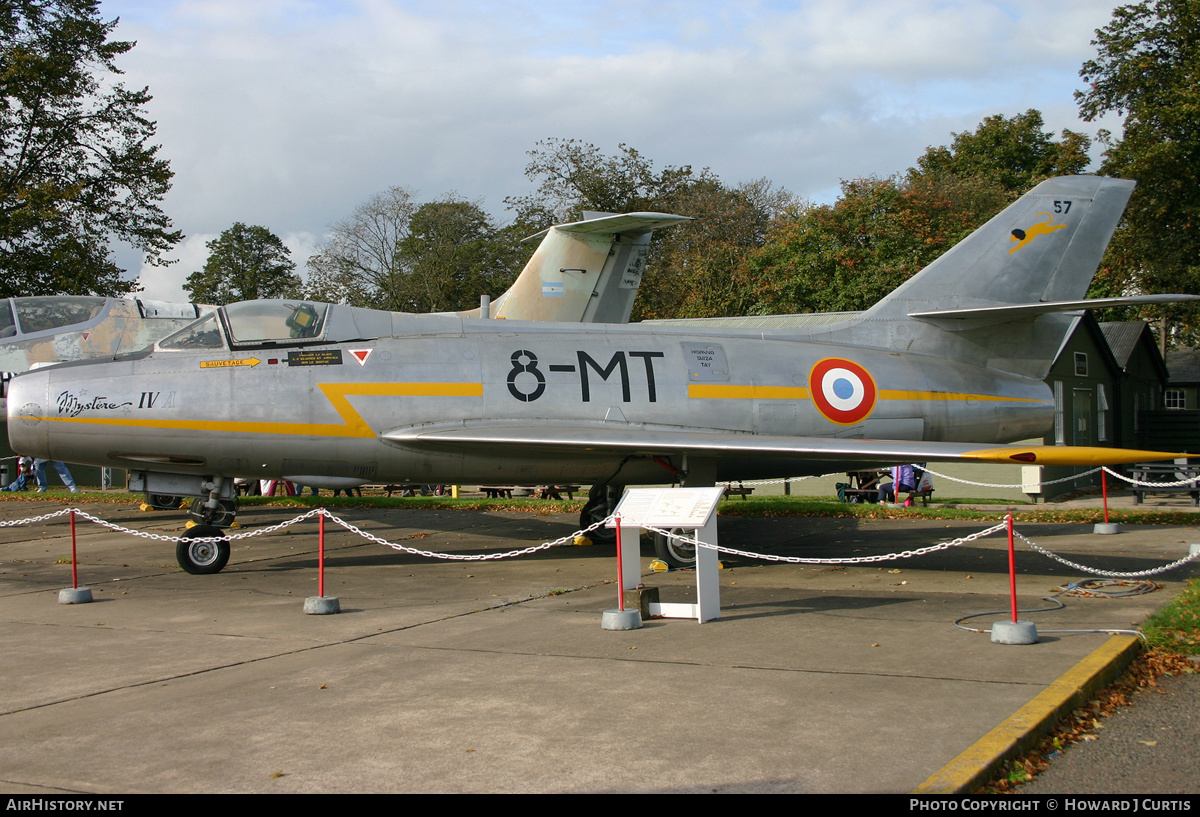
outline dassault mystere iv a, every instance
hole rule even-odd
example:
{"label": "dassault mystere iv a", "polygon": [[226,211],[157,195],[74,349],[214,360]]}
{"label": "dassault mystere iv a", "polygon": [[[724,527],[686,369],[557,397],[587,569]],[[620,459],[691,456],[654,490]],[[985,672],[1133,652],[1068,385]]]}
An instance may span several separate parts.
{"label": "dassault mystere iv a", "polygon": [[213,308],[190,303],[171,303],[140,298],[119,298],[88,296],[38,296],[0,299],[0,406],[2,408],[8,382],[13,374],[57,362],[82,360],[145,348],[157,340],[187,325]]}
{"label": "dassault mystere iv a", "polygon": [[[36,456],[131,469],[131,484],[145,491],[198,496],[213,515],[226,513],[234,477],[286,478],[309,486],[344,487],[376,481],[427,483],[582,483],[594,485],[582,521],[603,518],[622,484],[669,483],[711,485],[718,480],[791,476],[917,460],[1061,464],[1122,463],[1174,455],[1113,449],[1005,445],[1044,435],[1053,424],[1054,398],[1043,380],[1078,310],[1140,299],[1081,300],[1134,186],[1130,181],[1084,176],[1045,181],[864,313],[825,326],[752,329],[608,323],[561,323],[392,313],[303,301],[250,301],[226,306],[142,352],[105,362],[66,364],[17,376],[9,386],[9,433],[13,448]],[[217,572],[228,559],[228,544],[184,543],[176,554],[189,572]],[[203,524],[191,536],[210,537],[219,531]]]}

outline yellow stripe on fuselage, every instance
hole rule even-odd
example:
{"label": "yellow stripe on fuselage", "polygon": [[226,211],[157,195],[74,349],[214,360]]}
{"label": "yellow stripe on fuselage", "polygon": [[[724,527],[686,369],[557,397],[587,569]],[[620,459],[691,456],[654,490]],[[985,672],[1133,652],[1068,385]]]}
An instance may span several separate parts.
{"label": "yellow stripe on fuselage", "polygon": [[688,398],[725,399],[809,399],[809,393],[807,387],[766,386],[714,384],[688,384]]}
{"label": "yellow stripe on fuselage", "polygon": [[323,383],[318,386],[342,419],[343,423],[309,423],[179,420],[91,417],[53,417],[31,418],[55,422],[148,429],[211,431],[238,433],[335,437],[344,438],[374,438],[376,434],[353,406],[348,398],[353,396],[414,397],[483,397],[483,383]]}
{"label": "yellow stripe on fuselage", "polygon": [[[810,399],[809,391],[806,387],[715,384],[688,384],[688,397],[696,399]],[[938,401],[1040,402],[1042,398],[1030,398],[983,394],[930,391],[900,390],[882,389],[877,396],[882,400]]]}
{"label": "yellow stripe on fuselage", "polygon": [[884,400],[937,401],[989,401],[1012,402],[1040,402],[1043,398],[1027,398],[997,395],[982,394],[927,391],[893,390],[884,389],[879,391],[879,398]]}

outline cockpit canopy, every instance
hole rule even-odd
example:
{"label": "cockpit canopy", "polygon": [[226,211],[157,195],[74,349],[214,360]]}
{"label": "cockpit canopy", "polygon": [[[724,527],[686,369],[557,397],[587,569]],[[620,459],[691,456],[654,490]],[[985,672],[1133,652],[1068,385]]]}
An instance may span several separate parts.
{"label": "cockpit canopy", "polygon": [[59,329],[70,326],[87,324],[98,317],[108,303],[105,297],[79,296],[24,297],[0,300],[0,339]]}
{"label": "cockpit canopy", "polygon": [[221,307],[214,313],[163,339],[158,345],[160,349],[217,349],[226,347],[226,337],[230,348],[296,346],[318,343],[343,342],[383,336],[391,334],[391,317],[388,313],[303,300],[259,300],[241,302]]}

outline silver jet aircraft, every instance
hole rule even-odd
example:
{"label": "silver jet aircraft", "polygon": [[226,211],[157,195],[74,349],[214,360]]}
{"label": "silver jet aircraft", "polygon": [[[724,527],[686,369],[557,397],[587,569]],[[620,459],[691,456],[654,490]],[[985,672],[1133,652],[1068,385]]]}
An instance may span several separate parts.
{"label": "silver jet aircraft", "polygon": [[[1175,455],[1114,449],[1007,445],[1043,435],[1053,426],[1054,401],[1044,379],[1075,313],[1090,306],[1147,301],[1142,299],[1081,300],[1134,186],[1130,181],[1085,176],[1053,179],[1039,185],[865,313],[829,325],[752,329],[606,323],[541,322],[385,312],[303,301],[252,301],[229,305],[143,351],[103,362],[65,364],[15,377],[9,387],[9,433],[13,448],[35,456],[131,469],[131,484],[140,490],[196,496],[209,521],[229,512],[233,477],[282,478],[308,485],[343,488],[369,482],[523,484],[580,482],[594,486],[581,519],[586,525],[605,516],[624,484],[712,485],[719,480],[782,477],[914,461],[963,461],[1044,464],[1116,464]],[[216,573],[228,561],[228,545],[184,541],[176,554],[189,573]],[[586,278],[613,257],[606,251],[559,272]],[[218,528],[203,524],[188,532],[192,539],[219,535]],[[689,557],[664,545],[660,554],[679,564]]]}

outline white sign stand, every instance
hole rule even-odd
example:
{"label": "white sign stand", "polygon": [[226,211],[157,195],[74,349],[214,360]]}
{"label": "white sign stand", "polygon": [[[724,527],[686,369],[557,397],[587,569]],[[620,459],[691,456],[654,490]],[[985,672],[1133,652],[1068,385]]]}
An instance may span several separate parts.
{"label": "white sign stand", "polygon": [[[623,573],[621,579],[622,591],[636,588],[640,581],[640,528],[649,526],[661,529],[684,529],[701,542],[717,545],[716,505],[725,491],[722,487],[707,488],[676,488],[628,489],[615,511],[620,520]],[[720,617],[719,582],[718,576],[719,560],[717,550],[697,546],[695,571],[698,601],[694,604],[676,603],[651,603],[650,615],[674,618],[696,618],[700,623]]]}

